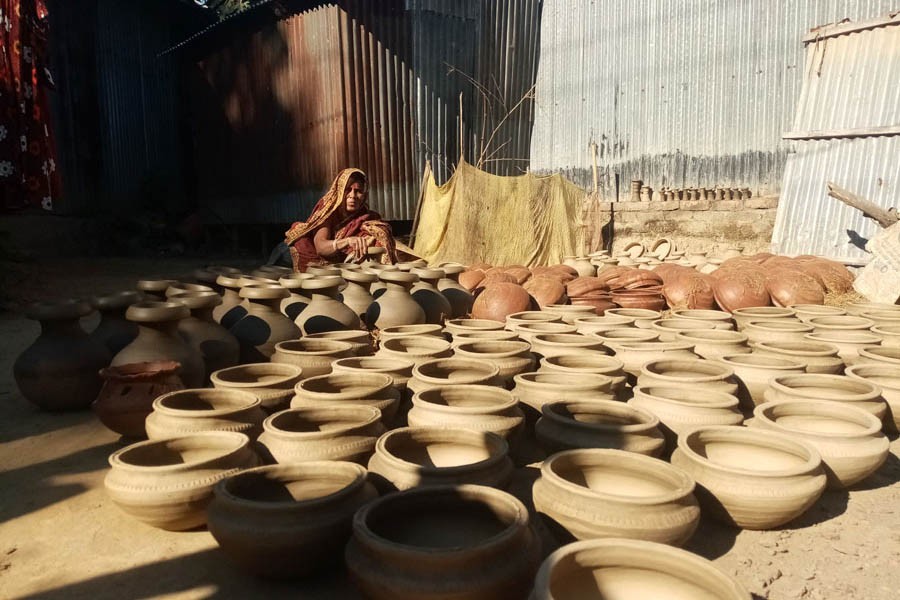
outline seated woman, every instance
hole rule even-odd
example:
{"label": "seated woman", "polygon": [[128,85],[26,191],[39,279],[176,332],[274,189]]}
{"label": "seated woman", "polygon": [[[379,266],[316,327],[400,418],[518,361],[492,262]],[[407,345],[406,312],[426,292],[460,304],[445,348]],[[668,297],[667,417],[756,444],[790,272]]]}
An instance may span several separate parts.
{"label": "seated woman", "polygon": [[391,263],[397,262],[396,248],[389,224],[376,212],[369,210],[366,204],[368,193],[368,182],[365,173],[359,169],[352,168],[344,170],[336,177],[328,191],[317,203],[307,221],[294,223],[286,233],[285,244],[289,248],[294,271],[305,271],[309,264],[345,262],[358,262],[365,258],[368,248],[374,246],[383,247],[382,262]]}

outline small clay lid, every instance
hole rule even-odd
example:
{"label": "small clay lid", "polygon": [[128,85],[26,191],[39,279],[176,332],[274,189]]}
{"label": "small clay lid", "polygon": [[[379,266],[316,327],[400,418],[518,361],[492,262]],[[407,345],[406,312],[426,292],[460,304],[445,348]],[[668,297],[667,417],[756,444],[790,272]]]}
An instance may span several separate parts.
{"label": "small clay lid", "polygon": [[179,293],[188,292],[211,292],[215,291],[210,287],[202,284],[184,283],[180,282],[167,287],[165,294],[167,298]]}
{"label": "small clay lid", "polygon": [[155,293],[159,293],[163,292],[172,285],[181,283],[177,280],[173,279],[142,279],[137,282],[136,289],[144,292]]}
{"label": "small clay lid", "polygon": [[130,321],[151,323],[173,321],[186,318],[191,315],[189,310],[183,303],[169,301],[165,302],[143,301],[131,305],[126,312],[126,318]]}
{"label": "small clay lid", "polygon": [[293,274],[286,275],[279,278],[278,283],[288,290],[293,290],[302,289],[302,282],[305,280],[310,279],[316,276],[308,273],[291,273]]}
{"label": "small clay lid", "polygon": [[264,284],[260,283],[243,286],[239,293],[240,297],[249,299],[270,300],[286,298],[290,296],[290,291],[277,283],[271,284]]}
{"label": "small clay lid", "polygon": [[178,302],[186,306],[192,310],[210,308],[220,305],[222,302],[222,297],[217,293],[213,291],[183,291],[169,296],[169,301]]}
{"label": "small clay lid", "polygon": [[429,268],[413,268],[410,272],[418,276],[420,280],[427,281],[437,281],[445,276],[445,272],[443,269]]}
{"label": "small clay lid", "polygon": [[378,281],[378,276],[368,271],[342,269],[342,275],[344,280],[356,283],[369,284]]}
{"label": "small clay lid", "polygon": [[322,290],[332,288],[338,288],[346,283],[342,277],[338,276],[317,276],[312,278],[304,280],[302,284],[302,289],[307,290]]}
{"label": "small clay lid", "polygon": [[96,310],[103,311],[108,311],[123,310],[132,304],[141,301],[142,297],[141,292],[128,290],[94,297],[91,299],[91,303]]}
{"label": "small clay lid", "polygon": [[74,320],[89,315],[93,310],[90,304],[84,300],[76,299],[65,299],[56,301],[39,302],[32,304],[24,311],[27,318],[40,321],[61,320]]}
{"label": "small clay lid", "polygon": [[378,278],[382,281],[388,283],[411,284],[416,282],[420,279],[418,276],[412,273],[404,271],[383,271],[378,274]]}

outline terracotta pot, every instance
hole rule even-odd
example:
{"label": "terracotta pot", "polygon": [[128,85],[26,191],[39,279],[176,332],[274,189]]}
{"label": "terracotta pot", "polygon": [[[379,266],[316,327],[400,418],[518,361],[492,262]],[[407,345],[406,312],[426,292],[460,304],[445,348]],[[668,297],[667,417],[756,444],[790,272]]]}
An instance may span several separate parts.
{"label": "terracotta pot", "polygon": [[445,274],[443,278],[439,280],[436,287],[441,292],[451,305],[453,318],[461,318],[466,316],[471,310],[474,301],[474,297],[465,286],[461,285],[458,279],[464,268],[460,265],[452,266],[448,264],[442,267]]}
{"label": "terracotta pot", "polygon": [[350,343],[337,340],[304,338],[299,340],[282,341],[275,345],[275,350],[270,362],[295,365],[302,369],[302,379],[331,373],[334,359],[353,357],[353,348]]}
{"label": "terracotta pot", "polygon": [[660,460],[615,449],[583,449],[560,452],[545,460],[541,466],[541,477],[534,483],[533,493],[536,510],[545,520],[560,542],[606,538],[638,539],[681,546],[691,537],[699,524],[700,510],[694,494],[694,481],[682,471]]}
{"label": "terracotta pot", "polygon": [[40,321],[41,331],[36,340],[17,357],[13,367],[13,374],[20,392],[28,401],[45,410],[53,411],[78,410],[89,407],[100,391],[102,385],[99,370],[109,365],[110,353],[101,341],[91,338],[80,326],[79,319],[93,312],[90,305],[77,299],[52,303],[40,303],[31,305],[26,312],[27,318]]}
{"label": "terracotta pot", "polygon": [[605,315],[603,316],[581,317],[575,319],[574,324],[578,333],[585,335],[596,332],[601,333],[613,329],[619,329],[634,325],[634,319],[629,317],[621,317],[613,315]]}
{"label": "terracotta pot", "polygon": [[707,426],[693,429],[680,436],[671,463],[687,472],[698,483],[697,496],[703,507],[704,513],[744,529],[771,529],[776,528],[800,516],[817,501],[825,488],[826,478],[819,453],[809,444],[780,433],[742,427]]}
{"label": "terracotta pot", "polygon": [[136,289],[141,292],[151,301],[166,301],[166,291],[171,285],[181,283],[177,280],[173,279],[144,279],[136,281]]}
{"label": "terracotta pot", "polygon": [[478,285],[485,277],[484,271],[472,270],[460,272],[458,280],[461,286],[470,291],[475,289]]}
{"label": "terracotta pot", "polygon": [[576,376],[584,373],[604,375],[612,379],[611,389],[614,393],[617,399],[623,399],[625,391],[626,377],[624,371],[624,363],[615,357],[597,353],[573,353],[541,358],[539,372],[558,372]]}
{"label": "terracotta pot", "polygon": [[98,395],[91,405],[92,410],[106,427],[127,438],[146,438],[145,419],[153,410],[152,404],[157,397],[184,387],[177,373],[180,369],[180,364],[172,361],[136,363],[100,369],[100,376],[105,381]]}
{"label": "terracotta pot", "polygon": [[695,391],[704,390],[714,390],[733,395],[737,393],[738,387],[734,377],[734,370],[728,366],[719,362],[702,359],[673,359],[663,358],[646,362],[641,368],[637,380],[638,386],[685,387]]}
{"label": "terracotta pot", "polygon": [[808,322],[808,319],[823,316],[840,316],[846,314],[845,310],[837,307],[814,304],[793,304],[790,308],[794,310],[796,318],[803,322]]}
{"label": "terracotta pot", "polygon": [[360,317],[348,306],[342,303],[338,298],[338,290],[345,283],[342,278],[334,276],[322,276],[302,281],[302,289],[310,294],[311,300],[305,309],[294,321],[304,335],[347,329],[360,329]]}
{"label": "terracotta pot", "polygon": [[663,358],[672,359],[693,359],[698,357],[692,352],[693,348],[691,344],[676,342],[652,342],[610,342],[606,344],[623,363],[625,372],[629,375],[631,380],[636,380],[641,368],[646,362]]}
{"label": "terracotta pot", "polygon": [[514,376],[531,370],[535,364],[535,359],[530,350],[531,346],[527,342],[511,341],[485,341],[464,343],[457,346],[454,350],[454,356],[464,358],[483,361],[492,364],[498,368],[498,373],[504,387],[511,387]]}
{"label": "terracotta pot", "polygon": [[731,314],[727,312],[718,310],[688,309],[677,309],[670,311],[673,318],[697,320],[715,324],[715,329],[728,330],[734,329]]}
{"label": "terracotta pot", "polygon": [[645,290],[631,290],[613,291],[611,294],[611,299],[614,304],[621,308],[661,311],[667,307],[666,301],[663,295],[657,290],[650,290],[649,288]]}
{"label": "terracotta pot", "polygon": [[840,375],[798,374],[800,375],[783,375],[775,377],[770,380],[764,396],[766,402],[779,402],[791,400],[827,400],[857,407],[870,413],[880,420],[884,418],[887,408],[879,386],[869,381],[855,379]]}
{"label": "terracotta pot", "polygon": [[450,357],[431,360],[420,363],[414,367],[412,377],[408,383],[408,388],[414,393],[436,387],[454,385],[486,385],[495,386],[503,384],[503,380],[499,375],[499,368],[495,365],[486,361],[457,357]]}
{"label": "terracotta pot", "polygon": [[662,314],[657,310],[650,310],[639,308],[616,308],[607,310],[605,316],[611,316],[624,317],[633,319],[633,325],[638,328],[645,329],[650,329],[653,321],[662,318]]}
{"label": "terracotta pot", "polygon": [[243,304],[243,301],[239,294],[242,284],[241,280],[243,276],[236,274],[232,275],[220,274],[216,279],[216,283],[222,290],[222,303],[213,309],[213,319],[227,329],[229,329],[246,314],[246,308]]}
{"label": "terracotta pot", "polygon": [[515,444],[524,422],[524,416],[514,396],[507,390],[493,386],[477,385],[452,385],[429,388],[415,394],[412,399],[412,408],[407,416],[410,427],[422,427],[460,429],[491,432],[506,440],[511,445]]}
{"label": "terracotta pot", "polygon": [[314,461],[348,461],[366,465],[374,450],[376,440],[386,431],[380,410],[373,406],[349,404],[345,406],[313,406],[284,410],[269,416],[263,423],[263,432],[259,437],[259,446],[267,459],[280,463],[296,463]]}
{"label": "terracotta pot", "polygon": [[459,318],[449,320],[445,322],[444,331],[454,337],[459,334],[463,333],[493,331],[504,330],[504,322],[485,319],[475,319]]}
{"label": "terracotta pot", "polygon": [[882,338],[881,345],[891,347],[900,347],[900,326],[894,325],[884,326],[876,326],[870,329],[872,333]]}
{"label": "terracotta pot", "polygon": [[212,310],[221,303],[221,297],[213,291],[207,292],[190,292],[176,293],[170,296],[170,300],[185,305],[191,312],[190,316],[178,322],[178,333],[203,359],[205,370],[204,384],[209,381],[209,376],[213,371],[237,365],[239,361],[240,346],[236,337],[212,318]]}
{"label": "terracotta pot", "polygon": [[774,377],[780,375],[797,375],[805,373],[807,364],[796,360],[783,357],[774,357],[752,354],[743,354],[725,355],[716,359],[732,369],[739,385],[737,395],[741,402],[742,411],[746,414],[752,411],[754,406],[765,402],[764,395],[770,380]]}
{"label": "terracotta pot", "polygon": [[548,357],[579,352],[604,352],[604,346],[601,341],[590,336],[583,336],[577,333],[559,334],[535,334],[531,339],[532,346],[531,350],[538,359]]}
{"label": "terracotta pot", "polygon": [[91,339],[104,345],[112,357],[134,340],[138,334],[138,326],[125,318],[125,312],[129,306],[141,300],[141,293],[134,291],[125,291],[91,298],[91,305],[101,314],[101,319],[98,325],[90,334]]}
{"label": "terracotta pot", "polygon": [[462,485],[417,488],[386,496],[369,503],[356,513],[353,524],[354,532],[345,554],[348,572],[366,597],[389,600],[502,600],[526,597],[539,561],[540,542],[529,526],[527,509],[518,499],[504,492],[481,486]]}
{"label": "terracotta pot", "polygon": [[376,355],[385,358],[396,358],[411,361],[416,365],[432,359],[449,357],[452,353],[450,343],[441,338],[434,336],[409,336],[391,339],[382,343]]}
{"label": "terracotta pot", "polygon": [[368,357],[355,357],[351,358],[338,359],[332,362],[332,372],[337,373],[344,373],[367,372],[385,374],[391,377],[393,386],[404,396],[406,394],[408,381],[412,377],[412,373],[415,363],[410,360],[398,358]]}
{"label": "terracotta pot", "polygon": [[724,273],[716,278],[714,286],[714,294],[716,302],[720,308],[733,313],[737,310],[750,307],[763,307],[771,305],[771,299],[766,287],[764,273],[758,269],[733,269],[723,273],[723,268],[715,274]]}
{"label": "terracotta pot", "polygon": [[884,419],[886,430],[893,432],[900,430],[900,374],[894,366],[884,364],[870,363],[851,366],[846,368],[846,375],[852,379],[864,381],[874,384],[879,388],[887,406],[887,412]]}
{"label": "terracotta pot", "polygon": [[579,448],[612,448],[652,456],[660,456],[664,446],[663,436],[658,427],[659,418],[641,409],[636,409],[619,402],[604,400],[587,400],[581,401],[563,400],[544,404],[542,408],[542,415],[535,425],[535,434],[538,441],[548,454]]}
{"label": "terracotta pot", "polygon": [[390,339],[413,336],[433,336],[440,339],[444,339],[443,329],[441,325],[428,323],[426,324],[390,326],[382,329],[378,332],[379,341],[382,343]]}
{"label": "terracotta pot", "polygon": [[152,403],[153,411],[146,419],[146,427],[147,437],[152,440],[178,436],[182,436],[204,431],[236,431],[246,435],[254,441],[262,431],[262,423],[266,416],[259,399],[251,393],[242,391],[219,389],[186,389],[170,392],[160,396]]}
{"label": "terracotta pot", "polygon": [[212,498],[214,485],[219,481],[244,469],[255,467],[259,464],[258,458],[250,448],[250,440],[242,433],[220,431],[195,433],[187,436],[140,442],[114,452],[109,459],[111,469],[105,477],[104,484],[107,494],[118,507],[131,516],[151,526],[176,531],[191,529],[207,523],[206,507]]}
{"label": "terracotta pot", "polygon": [[812,326],[793,319],[774,319],[772,320],[754,320],[746,322],[741,330],[748,338],[750,343],[756,343],[765,341],[778,342],[801,342],[805,340],[805,335],[813,330]]}
{"label": "terracotta pot", "polygon": [[546,322],[561,323],[562,319],[561,315],[543,311],[526,310],[506,315],[504,320],[506,329],[514,331],[521,325],[539,322]]}
{"label": "terracotta pot", "polygon": [[711,562],[695,554],[666,545],[645,541],[621,539],[593,539],[566,545],[553,553],[545,560],[536,577],[530,600],[582,600],[588,598],[672,598],[715,600],[751,600],[751,596],[741,584],[723,573]]}
{"label": "terracotta pot", "polygon": [[670,318],[656,320],[651,323],[651,330],[659,334],[659,341],[672,342],[676,341],[676,337],[679,332],[703,330],[711,330],[716,328],[715,324],[695,319],[687,319]]}
{"label": "terracotta pot", "polygon": [[596,268],[591,264],[589,256],[565,256],[562,264],[572,267],[577,272],[579,277],[592,277],[596,275]]}
{"label": "terracotta pot", "polygon": [[886,346],[864,346],[858,349],[859,354],[859,358],[858,362],[862,364],[883,364],[892,366],[900,370],[900,347]]}
{"label": "terracotta pot", "polygon": [[205,367],[201,354],[187,343],[178,333],[179,322],[191,315],[189,309],[179,302],[141,302],[131,305],[126,312],[126,318],[139,325],[139,333],[137,338],[112,358],[111,366],[119,366],[138,362],[165,361],[171,360],[181,363],[182,368],[179,374],[185,385],[189,387],[203,387],[206,378]]}
{"label": "terracotta pot", "polygon": [[520,341],[518,335],[514,332],[503,329],[498,330],[482,331],[465,332],[454,335],[450,345],[454,350],[459,346],[466,343],[486,341]]}
{"label": "terracotta pot", "polygon": [[534,423],[541,416],[543,405],[560,399],[593,401],[598,400],[615,400],[612,390],[612,378],[604,375],[592,374],[581,374],[577,376],[555,372],[530,372],[515,375],[513,393],[530,423]]}
{"label": "terracotta pot", "polygon": [[519,339],[526,342],[531,343],[535,335],[542,334],[572,334],[576,333],[576,329],[574,325],[570,325],[560,322],[535,322],[519,324],[515,326],[514,331]]}
{"label": "terracotta pot", "polygon": [[362,327],[364,323],[364,317],[369,307],[374,301],[373,295],[370,290],[372,284],[378,281],[378,277],[373,274],[359,270],[345,269],[341,271],[341,276],[347,284],[340,293],[339,300],[353,311],[359,318],[359,327]]}
{"label": "terracotta pot", "polygon": [[755,409],[752,426],[784,433],[796,439],[802,439],[816,448],[821,456],[828,480],[828,489],[844,489],[867,478],[885,462],[889,451],[889,442],[881,431],[882,422],[870,413],[860,408],[824,400],[800,400],[762,404]]}
{"label": "terracotta pot", "polygon": [[689,271],[676,276],[668,278],[663,286],[662,291],[668,305],[674,309],[691,309],[710,310],[717,307],[714,292],[715,280],[704,273]]}
{"label": "terracotta pot", "polygon": [[559,304],[550,304],[542,307],[542,310],[549,313],[559,315],[563,323],[574,325],[576,319],[582,317],[590,317],[596,315],[593,306],[587,306]]}
{"label": "terracotta pot", "polygon": [[532,278],[523,284],[523,289],[534,299],[538,306],[542,308],[548,305],[553,305],[565,302],[567,300],[566,287],[560,280],[554,277],[546,276],[537,276]]}
{"label": "terracotta pot", "polygon": [[797,342],[784,342],[764,341],[753,344],[753,353],[761,356],[786,357],[805,363],[807,373],[830,374],[839,374],[843,372],[844,364],[838,355],[838,348],[832,344],[806,340]]}
{"label": "terracotta pot", "polygon": [[410,271],[420,279],[411,289],[411,295],[414,301],[421,306],[425,314],[425,322],[442,325],[446,319],[452,318],[454,313],[453,308],[449,301],[437,288],[437,284],[444,274],[443,270],[421,268]]}
{"label": "terracotta pot", "polygon": [[373,341],[370,333],[364,330],[344,330],[318,333],[305,335],[304,339],[310,340],[319,339],[335,340],[350,343],[352,348],[351,352],[355,356],[367,356],[373,354]]}
{"label": "terracotta pot", "polygon": [[750,353],[751,349],[748,343],[748,338],[746,334],[735,331],[715,329],[711,330],[702,330],[679,332],[676,336],[676,342],[692,344],[694,353],[704,359],[711,360],[730,354]]}
{"label": "terracotta pot", "polygon": [[295,387],[295,394],[291,401],[291,408],[298,408],[316,406],[342,406],[350,404],[357,404],[377,407],[382,413],[384,423],[391,423],[398,411],[400,399],[399,391],[394,387],[392,378],[386,374],[367,372],[369,373],[334,373],[301,380]]}
{"label": "terracotta pot", "polygon": [[377,493],[367,480],[364,467],[349,463],[329,461],[298,464],[265,466],[245,471],[222,481],[215,487],[214,497],[208,509],[209,530],[228,558],[242,570],[257,576],[276,578],[295,578],[311,574],[340,563],[343,549],[352,532],[352,516],[359,508],[377,497]]}
{"label": "terracotta pot", "polygon": [[304,280],[313,278],[316,276],[306,273],[293,273],[293,274],[279,278],[278,283],[290,292],[290,296],[282,300],[280,307],[281,313],[294,322],[311,301],[311,296],[301,288]]}
{"label": "terracotta pot", "polygon": [[287,408],[289,402],[293,395],[294,386],[302,377],[302,369],[294,365],[277,363],[254,363],[227,368],[212,373],[210,377],[213,387],[221,389],[231,389],[250,392],[259,397],[263,408],[270,413]]}

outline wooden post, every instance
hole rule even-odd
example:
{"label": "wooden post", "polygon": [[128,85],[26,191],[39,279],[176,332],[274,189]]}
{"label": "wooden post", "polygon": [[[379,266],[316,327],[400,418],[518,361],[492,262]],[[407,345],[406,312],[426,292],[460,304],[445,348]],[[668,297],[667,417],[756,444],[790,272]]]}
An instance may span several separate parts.
{"label": "wooden post", "polygon": [[598,145],[593,141],[591,142],[592,158],[593,191],[595,195],[598,193],[599,186],[598,167],[597,159],[598,157]]}
{"label": "wooden post", "polygon": [[896,224],[899,220],[896,208],[885,209],[849,191],[844,189],[832,182],[827,182],[826,186],[828,191],[828,195],[848,205],[861,211],[868,218],[875,220],[881,227],[886,228]]}

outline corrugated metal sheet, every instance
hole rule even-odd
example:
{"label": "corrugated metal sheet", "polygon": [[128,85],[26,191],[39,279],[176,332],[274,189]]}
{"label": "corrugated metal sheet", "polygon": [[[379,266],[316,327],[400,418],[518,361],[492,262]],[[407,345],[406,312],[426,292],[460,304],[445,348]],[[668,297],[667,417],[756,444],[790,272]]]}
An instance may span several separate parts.
{"label": "corrugated metal sheet", "polygon": [[799,40],[813,26],[846,18],[859,19],[883,14],[897,4],[895,0],[820,0],[809,2],[708,0],[704,1],[616,0],[576,2],[545,0],[537,90],[537,110],[531,153],[533,171],[560,171],[587,188],[591,181],[591,142],[598,143],[600,179],[606,197],[623,199],[630,179],[642,179],[652,187],[749,187],[756,195],[778,191],[789,147],[780,137],[789,129],[800,91],[803,50]]}
{"label": "corrugated metal sheet", "polygon": [[[848,25],[832,31],[826,28],[808,42],[804,84],[791,134],[800,137],[814,135],[820,139],[795,140],[796,152],[788,158],[772,243],[773,250],[785,254],[818,254],[849,262],[865,262],[869,258],[863,249],[866,242],[880,227],[857,210],[827,196],[825,184],[831,181],[885,208],[898,205],[900,198],[900,39],[900,18],[888,17],[874,22],[875,27],[843,33]],[[895,132],[891,135],[874,135],[865,131],[885,132],[891,129]]]}

